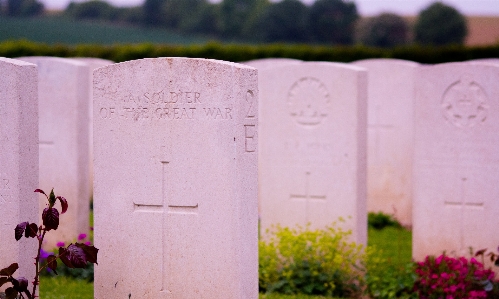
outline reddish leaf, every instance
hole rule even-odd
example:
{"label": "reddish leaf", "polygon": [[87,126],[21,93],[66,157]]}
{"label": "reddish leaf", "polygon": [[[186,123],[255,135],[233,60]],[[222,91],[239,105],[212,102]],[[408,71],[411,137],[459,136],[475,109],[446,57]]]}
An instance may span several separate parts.
{"label": "reddish leaf", "polygon": [[484,249],[478,250],[475,254],[475,256],[483,255],[486,251],[487,249],[486,248]]}
{"label": "reddish leaf", "polygon": [[25,230],[25,237],[28,238],[30,237],[33,238],[37,236],[38,228],[36,224],[34,223],[32,223],[28,225]]}
{"label": "reddish leaf", "polygon": [[22,237],[24,233],[26,228],[29,224],[29,222],[24,222],[19,224],[18,224],[15,229],[15,237],[16,241],[20,240]]}
{"label": "reddish leaf", "polygon": [[59,247],[59,257],[64,264],[69,268],[74,268],[74,267],[71,262],[69,258],[68,259],[69,252],[66,248],[62,247]]}
{"label": "reddish leaf", "polygon": [[9,278],[7,277],[0,277],[0,287],[4,285],[5,283],[9,282]]}
{"label": "reddish leaf", "polygon": [[67,201],[64,197],[60,196],[56,197],[56,199],[59,199],[61,204],[62,209],[61,214],[63,214],[67,211],[68,207],[68,205]]}
{"label": "reddish leaf", "polygon": [[67,266],[71,268],[83,268],[85,267],[87,262],[86,255],[83,249],[73,244],[70,244],[64,252],[64,256],[59,255],[59,257],[66,265]]}
{"label": "reddish leaf", "polygon": [[97,259],[97,257],[99,249],[91,245],[87,245],[82,243],[77,243],[74,245],[80,248],[84,251],[86,259],[88,262],[98,264]]}
{"label": "reddish leaf", "polygon": [[499,259],[498,257],[494,263],[495,266],[499,266]]}
{"label": "reddish leaf", "polygon": [[55,208],[45,208],[43,211],[42,215],[43,225],[44,225],[46,230],[48,231],[52,229],[56,230],[58,228],[59,222],[59,213],[57,209]]}
{"label": "reddish leaf", "polygon": [[52,270],[57,275],[56,269],[57,267],[57,260],[56,256],[52,255],[47,256],[48,268]]}
{"label": "reddish leaf", "polygon": [[20,278],[14,279],[12,281],[13,287],[19,292],[23,292],[27,291],[28,285],[28,281],[27,279],[23,277],[18,277]]}
{"label": "reddish leaf", "polygon": [[33,192],[36,192],[44,194],[46,196],[47,196],[45,192],[44,191],[40,189],[37,189]]}
{"label": "reddish leaf", "polygon": [[10,287],[5,290],[6,299],[16,299],[18,294],[18,291],[13,288],[14,287]]}
{"label": "reddish leaf", "polygon": [[3,276],[12,276],[19,267],[17,263],[13,263],[8,267],[1,270],[0,271],[0,275]]}

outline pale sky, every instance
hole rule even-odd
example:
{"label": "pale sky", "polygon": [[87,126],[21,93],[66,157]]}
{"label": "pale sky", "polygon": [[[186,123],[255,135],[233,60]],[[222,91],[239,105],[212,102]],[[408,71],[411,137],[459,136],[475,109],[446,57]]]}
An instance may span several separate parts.
{"label": "pale sky", "polygon": [[[375,15],[384,12],[391,12],[403,15],[417,15],[419,11],[436,1],[434,0],[354,0],[358,10],[361,15]],[[499,0],[443,0],[443,2],[454,7],[462,13],[468,15],[499,16]],[[71,0],[40,0],[49,9],[64,9]],[[144,0],[108,0],[106,1],[116,6],[134,6],[143,4]],[[311,3],[315,0],[301,0],[305,3]],[[209,0],[213,2],[219,2],[222,0]],[[77,2],[84,0],[74,0]]]}

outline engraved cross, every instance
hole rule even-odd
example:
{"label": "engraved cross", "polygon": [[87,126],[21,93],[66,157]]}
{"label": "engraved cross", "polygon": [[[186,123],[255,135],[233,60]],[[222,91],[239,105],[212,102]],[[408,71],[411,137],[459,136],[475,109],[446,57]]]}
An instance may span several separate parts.
{"label": "engraved cross", "polygon": [[306,205],[305,216],[306,214],[306,223],[310,222],[309,221],[309,206],[310,202],[325,202],[326,198],[326,195],[316,194],[311,193],[310,190],[310,174],[311,174],[308,170],[305,174],[305,192],[302,194],[291,194],[289,199],[294,200],[305,201]]}
{"label": "engraved cross", "polygon": [[466,187],[467,177],[463,177],[461,180],[461,201],[444,201],[445,206],[460,209],[460,219],[461,217],[460,226],[460,250],[464,250],[465,243],[464,239],[465,239],[464,233],[465,223],[465,209],[483,209],[484,205],[484,202],[470,202],[466,201]]}
{"label": "engraved cross", "polygon": [[383,124],[380,120],[380,113],[381,107],[379,104],[375,104],[376,110],[375,108],[374,119],[374,123],[369,124],[367,128],[374,130],[374,136],[376,156],[379,156],[379,152],[383,149],[380,148],[381,131],[386,130],[390,130],[394,128],[394,126],[389,124]]}
{"label": "engraved cross", "polygon": [[[162,158],[159,161],[161,165],[161,177],[162,182],[161,186],[162,200],[162,204],[138,204],[134,203],[134,210],[141,212],[151,212],[160,213],[163,215],[162,226],[162,242],[163,246],[162,253],[163,258],[162,267],[162,283],[161,292],[165,294],[168,298],[172,294],[168,289],[168,279],[167,275],[168,271],[167,267],[168,263],[168,253],[165,249],[164,244],[169,241],[168,238],[168,233],[167,220],[168,214],[172,214],[197,215],[198,211],[198,204],[196,200],[195,203],[182,204],[182,199],[172,199],[171,191],[172,185],[167,183],[171,182],[170,167],[170,163],[169,159]],[[165,153],[165,147],[161,147],[162,152]]]}

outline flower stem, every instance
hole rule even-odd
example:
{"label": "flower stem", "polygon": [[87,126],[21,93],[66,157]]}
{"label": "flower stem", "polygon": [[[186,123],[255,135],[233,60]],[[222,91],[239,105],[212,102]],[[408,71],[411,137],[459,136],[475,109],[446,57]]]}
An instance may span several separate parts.
{"label": "flower stem", "polygon": [[37,286],[39,283],[39,276],[40,272],[39,268],[40,254],[42,243],[46,233],[46,230],[44,229],[43,228],[43,232],[40,238],[38,238],[39,243],[38,248],[37,255],[35,261],[35,265],[36,269],[35,274],[35,279],[33,283],[33,288],[31,296],[32,298],[29,299],[33,299],[37,297],[36,294],[36,290]]}

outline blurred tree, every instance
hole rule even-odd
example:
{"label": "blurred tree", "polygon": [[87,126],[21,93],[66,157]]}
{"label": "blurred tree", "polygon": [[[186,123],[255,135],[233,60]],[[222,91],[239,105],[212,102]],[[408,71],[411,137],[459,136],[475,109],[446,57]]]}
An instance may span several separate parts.
{"label": "blurred tree", "polygon": [[257,38],[265,42],[282,42],[286,41],[291,42],[303,42],[308,40],[307,20],[308,8],[303,3],[298,0],[284,0],[280,2],[272,4],[260,15],[255,26]]}
{"label": "blurred tree", "polygon": [[408,26],[406,22],[402,17],[392,13],[383,13],[375,17],[370,18],[360,23],[357,31],[358,39],[361,43],[369,46],[384,47],[393,47],[407,43],[408,31]]}
{"label": "blurred tree", "polygon": [[123,7],[117,8],[117,15],[115,20],[118,21],[125,23],[134,24],[142,24],[144,19],[143,9],[140,5],[135,7]]}
{"label": "blurred tree", "polygon": [[105,1],[97,0],[90,0],[92,1],[80,2],[70,2],[70,3],[65,10],[64,13],[76,19],[101,19],[112,20],[118,17],[118,9],[112,6]]}
{"label": "blurred tree", "polygon": [[310,8],[308,22],[313,40],[320,42],[339,44],[352,44],[354,39],[355,23],[358,17],[358,15],[355,3],[345,0],[316,0]]}
{"label": "blurred tree", "polygon": [[249,22],[251,15],[256,13],[255,11],[258,7],[259,0],[222,0],[219,7],[220,18],[219,21],[220,32],[223,37],[230,38],[241,38],[247,26],[249,26]]}
{"label": "blurred tree", "polygon": [[198,14],[201,7],[205,0],[166,0],[164,5],[162,8],[162,22],[169,28],[174,29],[178,29],[184,26],[182,23],[187,23],[196,22],[196,18],[200,17]]}
{"label": "blurred tree", "polygon": [[145,0],[145,1],[142,7],[143,8],[144,24],[152,26],[159,26],[163,24],[163,18],[162,14],[164,5],[165,5],[167,0]]}
{"label": "blurred tree", "polygon": [[467,34],[467,26],[465,17],[458,11],[452,7],[439,2],[435,2],[425,9],[420,12],[414,28],[415,32],[415,41],[422,44],[435,45],[441,45],[455,43],[462,45]]}
{"label": "blurred tree", "polygon": [[44,6],[42,3],[35,0],[7,0],[7,15],[12,16],[34,16],[42,14],[44,10]]}
{"label": "blurred tree", "polygon": [[246,20],[244,25],[242,29],[241,36],[242,37],[248,40],[259,40],[260,29],[258,28],[259,20],[268,8],[274,3],[269,0],[256,0],[251,12]]}
{"label": "blurred tree", "polygon": [[219,23],[218,25],[219,20],[218,7],[217,5],[202,1],[198,5],[193,13],[189,14],[189,11],[185,12],[187,13],[182,20],[180,24],[180,29],[182,32],[193,33],[197,33],[211,35],[218,35]]}

